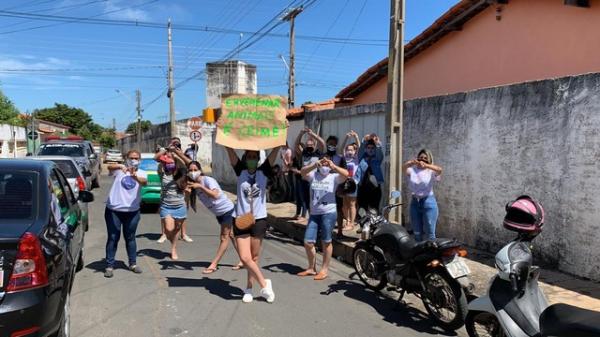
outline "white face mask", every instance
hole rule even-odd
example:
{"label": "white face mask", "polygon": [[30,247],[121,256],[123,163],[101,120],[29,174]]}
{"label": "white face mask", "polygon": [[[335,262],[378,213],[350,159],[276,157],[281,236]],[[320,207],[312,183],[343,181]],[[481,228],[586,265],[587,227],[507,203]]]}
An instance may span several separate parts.
{"label": "white face mask", "polygon": [[330,173],[331,169],[330,167],[326,166],[322,166],[318,168],[320,175],[328,175]]}
{"label": "white face mask", "polygon": [[137,168],[139,165],[139,160],[133,159],[128,159],[127,162],[127,166],[130,167]]}
{"label": "white face mask", "polygon": [[195,181],[200,177],[201,173],[200,171],[193,171],[188,173],[188,177]]}

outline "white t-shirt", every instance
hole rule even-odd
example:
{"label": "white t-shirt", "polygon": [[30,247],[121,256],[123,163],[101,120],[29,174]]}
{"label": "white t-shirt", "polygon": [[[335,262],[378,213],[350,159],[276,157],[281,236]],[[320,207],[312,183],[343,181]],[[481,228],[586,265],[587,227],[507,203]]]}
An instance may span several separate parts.
{"label": "white t-shirt", "polygon": [[[133,212],[139,210],[141,201],[140,185],[129,173],[125,173],[121,170],[115,170],[110,173],[110,175],[114,175],[115,179],[113,183],[106,203],[108,208],[114,211],[125,212]],[[137,177],[147,179],[147,174],[144,170],[137,169]]]}
{"label": "white t-shirt", "polygon": [[312,171],[305,178],[310,184],[310,196],[311,200],[310,209],[310,214],[319,215],[336,212],[336,190],[337,186],[345,181],[345,178],[337,173],[330,173],[325,176],[316,171]]}
{"label": "white t-shirt", "polygon": [[206,188],[210,190],[218,190],[219,194],[216,200],[210,197],[199,189],[196,190],[198,198],[203,204],[206,208],[210,210],[215,216],[220,216],[230,211],[234,208],[234,204],[223,192],[218,183],[214,178],[206,176],[202,176],[198,179],[201,180]]}
{"label": "white t-shirt", "polygon": [[429,169],[421,169],[415,166],[407,168],[408,178],[408,183],[411,194],[415,196],[420,198],[428,196],[433,194],[433,188],[434,182],[438,182],[441,181],[441,176],[437,175],[433,170]]}
{"label": "white t-shirt", "polygon": [[[266,200],[266,190],[268,181],[268,177],[272,176],[272,168],[267,159],[256,171],[254,174],[250,174],[241,160],[234,168],[234,170],[238,176],[237,187],[237,201],[234,212],[234,217],[240,216],[251,212],[252,210],[255,219],[262,219],[267,217]],[[252,200],[252,209],[250,206],[250,200]]]}

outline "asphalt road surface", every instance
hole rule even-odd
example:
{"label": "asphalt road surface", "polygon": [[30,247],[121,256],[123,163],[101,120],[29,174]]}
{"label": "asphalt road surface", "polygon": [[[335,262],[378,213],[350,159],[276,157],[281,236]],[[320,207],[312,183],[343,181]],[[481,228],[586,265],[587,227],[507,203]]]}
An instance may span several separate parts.
{"label": "asphalt road surface", "polygon": [[103,175],[100,189],[93,190],[97,199],[90,206],[91,218],[90,229],[85,238],[85,268],[77,274],[71,301],[72,336],[79,337],[119,336],[139,337],[195,336],[300,336],[361,336],[407,336],[456,335],[437,328],[427,317],[417,299],[408,297],[409,306],[395,310],[395,301],[386,296],[369,291],[363,287],[351,268],[337,261],[333,261],[329,279],[320,281],[294,276],[306,265],[303,246],[275,233],[270,233],[264,243],[261,264],[266,277],[272,279],[276,300],[271,305],[257,296],[251,304],[242,303],[241,299],[246,277],[246,270],[234,271],[230,267],[238,261],[234,250],[227,251],[219,270],[209,276],[201,273],[213,257],[217,246],[219,229],[215,218],[201,206],[198,213],[189,213],[188,230],[194,243],[179,242],[179,261],[171,261],[168,256],[169,243],[157,244],[160,220],[157,213],[144,213],[138,230],[138,263],[143,269],[143,274],[137,275],[125,269],[126,255],[124,244],[120,241],[114,278],[110,279],[103,278],[106,232],[103,217],[105,199],[112,180]]}

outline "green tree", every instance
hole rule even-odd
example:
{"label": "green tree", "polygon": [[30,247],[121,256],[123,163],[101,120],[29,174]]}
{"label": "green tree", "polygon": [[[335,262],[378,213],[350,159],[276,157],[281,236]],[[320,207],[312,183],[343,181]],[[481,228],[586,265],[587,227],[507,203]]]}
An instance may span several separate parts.
{"label": "green tree", "polygon": [[113,148],[115,147],[116,143],[116,139],[113,134],[108,133],[110,132],[105,132],[99,137],[98,141],[102,147],[106,149]]}
{"label": "green tree", "polygon": [[[141,127],[142,133],[147,132],[152,126],[152,125],[151,121],[147,120],[143,120],[142,122],[141,120]],[[137,123],[138,122],[134,122],[132,123],[131,123],[127,126],[126,133],[136,133]]]}
{"label": "green tree", "polygon": [[14,125],[22,125],[23,121],[19,119],[19,111],[10,99],[0,90],[0,123],[6,123]]}
{"label": "green tree", "polygon": [[71,127],[73,132],[81,136],[80,129],[87,128],[84,132],[87,132],[93,135],[94,128],[92,125],[92,119],[90,115],[82,109],[68,106],[67,104],[63,104],[55,103],[55,106],[50,108],[37,109],[33,112],[36,118],[65,125]]}

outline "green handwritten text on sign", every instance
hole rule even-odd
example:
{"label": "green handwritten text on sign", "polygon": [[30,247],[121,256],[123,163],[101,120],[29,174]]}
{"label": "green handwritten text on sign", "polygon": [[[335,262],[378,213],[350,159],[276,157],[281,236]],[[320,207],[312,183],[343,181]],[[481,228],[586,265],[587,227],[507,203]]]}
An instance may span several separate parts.
{"label": "green handwritten text on sign", "polygon": [[285,144],[287,136],[287,127],[285,101],[283,97],[270,95],[231,95],[223,98],[221,107],[222,111],[221,116],[217,124],[217,135],[216,142],[229,147],[238,149],[257,150],[272,148]]}

